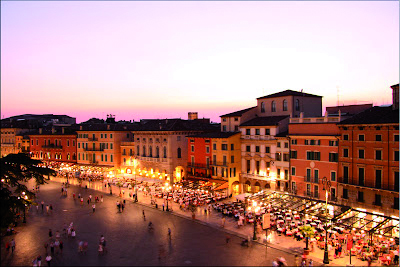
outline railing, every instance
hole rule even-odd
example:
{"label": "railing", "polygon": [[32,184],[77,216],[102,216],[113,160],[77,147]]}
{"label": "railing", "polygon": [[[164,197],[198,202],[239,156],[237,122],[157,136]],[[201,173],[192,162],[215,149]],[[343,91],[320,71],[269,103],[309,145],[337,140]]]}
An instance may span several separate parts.
{"label": "railing", "polygon": [[213,166],[222,166],[227,167],[228,165],[228,163],[226,162],[210,162],[210,165]]}
{"label": "railing", "polygon": [[98,141],[98,138],[96,138],[90,137],[92,138],[88,137],[88,141]]}
{"label": "railing", "polygon": [[203,173],[197,173],[193,174],[191,173],[187,173],[188,178],[211,178],[211,177],[210,173],[209,175],[207,175]]}
{"label": "railing", "polygon": [[312,177],[304,176],[304,181],[306,182],[313,183],[317,183],[318,185],[319,181],[319,178],[317,177]]}
{"label": "railing", "polygon": [[300,118],[290,118],[290,123],[313,123],[330,122],[338,122],[342,120],[341,116],[337,116],[333,117],[324,117]]}
{"label": "railing", "polygon": [[57,145],[57,146],[53,144],[48,144],[50,145],[42,145],[42,148],[50,148],[61,149],[64,147],[61,145]]}
{"label": "railing", "polygon": [[242,134],[241,139],[250,140],[275,140],[275,137],[270,135],[243,135]]}
{"label": "railing", "polygon": [[187,165],[187,167],[196,168],[210,169],[210,164],[206,165],[208,164],[196,163],[188,162]]}
{"label": "railing", "polygon": [[399,192],[399,187],[394,185],[395,184],[390,185],[386,183],[376,183],[375,178],[367,179],[369,178],[364,179],[362,184],[358,180],[358,178],[354,178],[352,182],[350,178],[344,177],[338,177],[338,183],[349,185],[362,187],[379,189],[391,191]]}
{"label": "railing", "polygon": [[304,191],[304,196],[307,196],[312,197],[312,195],[313,195],[311,191]]}
{"label": "railing", "polygon": [[104,151],[104,148],[84,148],[84,151]]}

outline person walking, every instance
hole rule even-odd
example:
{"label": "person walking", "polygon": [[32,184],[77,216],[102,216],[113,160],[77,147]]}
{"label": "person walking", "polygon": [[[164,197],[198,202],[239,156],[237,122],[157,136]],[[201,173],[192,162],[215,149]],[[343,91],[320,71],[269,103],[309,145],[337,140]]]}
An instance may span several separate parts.
{"label": "person walking", "polygon": [[12,239],[10,243],[11,248],[12,252],[13,253],[15,249],[16,244],[14,239]]}
{"label": "person walking", "polygon": [[51,264],[52,257],[48,254],[46,256],[46,261],[48,266],[52,265]]}
{"label": "person walking", "polygon": [[93,214],[95,211],[95,209],[96,207],[94,203],[92,206]]}
{"label": "person walking", "polygon": [[53,230],[49,229],[49,238],[51,238],[53,236],[52,231]]}
{"label": "person walking", "polygon": [[55,244],[52,242],[50,242],[50,247],[51,255],[54,255],[54,248]]}
{"label": "person walking", "polygon": [[52,204],[50,204],[50,208],[49,206],[50,210],[50,211],[52,215],[53,208]]}
{"label": "person walking", "polygon": [[100,200],[102,204],[103,202],[103,196],[101,194],[101,199]]}
{"label": "person walking", "polygon": [[62,254],[63,248],[63,243],[61,240],[59,243],[60,254]]}
{"label": "person walking", "polygon": [[124,210],[125,204],[123,202],[121,205],[122,213]]}
{"label": "person walking", "polygon": [[222,228],[226,227],[225,226],[225,220],[226,220],[224,216],[222,219]]}
{"label": "person walking", "polygon": [[171,239],[171,230],[172,229],[168,228],[168,237],[170,241]]}
{"label": "person walking", "polygon": [[83,202],[84,200],[82,196],[80,199],[81,206],[83,206]]}
{"label": "person walking", "polygon": [[46,211],[48,215],[49,213],[49,205],[46,205]]}
{"label": "person walking", "polygon": [[146,221],[145,211],[143,209],[142,212],[144,221]]}
{"label": "person walking", "polygon": [[37,258],[37,266],[40,267],[41,265],[42,258],[41,255],[38,255]]}

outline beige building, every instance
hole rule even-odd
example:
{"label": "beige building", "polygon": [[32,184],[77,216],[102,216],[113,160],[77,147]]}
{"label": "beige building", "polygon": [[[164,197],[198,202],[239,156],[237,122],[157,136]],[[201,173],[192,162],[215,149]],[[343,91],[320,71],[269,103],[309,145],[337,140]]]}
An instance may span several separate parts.
{"label": "beige building", "polygon": [[2,128],[1,131],[1,157],[3,157],[9,154],[23,152],[21,149],[25,147],[24,152],[28,152],[29,146],[29,138],[26,145],[26,139],[24,139],[23,134],[29,131],[27,129],[13,128]]}

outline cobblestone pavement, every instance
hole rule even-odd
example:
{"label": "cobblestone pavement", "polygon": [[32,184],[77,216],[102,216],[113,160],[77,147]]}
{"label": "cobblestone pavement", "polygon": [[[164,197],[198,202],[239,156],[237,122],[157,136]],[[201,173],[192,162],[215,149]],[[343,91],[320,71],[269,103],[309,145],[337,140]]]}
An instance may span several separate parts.
{"label": "cobblestone pavement", "polygon": [[[184,215],[177,212],[177,208],[173,206],[174,212],[169,213],[154,209],[145,203],[141,204],[134,204],[131,200],[127,200],[124,212],[118,213],[116,206],[116,201],[121,198],[91,189],[86,189],[73,185],[68,190],[68,197],[61,196],[61,183],[52,181],[41,187],[37,200],[53,205],[54,211],[49,214],[33,206],[27,214],[27,223],[15,229],[19,232],[12,236],[7,236],[1,239],[1,266],[23,266],[32,265],[32,259],[40,254],[43,258],[42,263],[45,267],[45,252],[44,243],[49,241],[48,230],[52,229],[54,235],[57,230],[62,234],[63,224],[73,222],[77,233],[75,238],[61,237],[64,244],[63,253],[53,254],[52,266],[123,266],[152,265],[209,266],[269,266],[274,258],[281,256],[285,257],[289,265],[293,265],[293,254],[254,243],[247,247],[240,246],[241,237],[227,229],[223,229],[215,222],[210,219],[208,223],[198,220],[188,219],[189,214]],[[108,252],[104,255],[98,255],[97,246],[101,233],[106,237]],[[104,195],[104,203],[96,203],[96,210],[93,214],[91,205],[86,202],[89,195],[96,196]],[[13,253],[5,251],[5,242],[10,241],[13,237],[16,242],[16,249]],[[87,241],[89,245],[86,254],[79,254],[78,249],[79,240]],[[85,201],[83,205],[72,198],[72,193],[81,193]],[[148,221],[152,221],[155,227],[154,232],[150,233],[147,228]],[[101,184],[91,183],[91,187],[102,190]],[[172,239],[168,240],[167,231],[170,227],[172,231]],[[146,215],[146,222],[142,216],[142,209]],[[227,234],[231,239],[227,245],[226,241]],[[217,218],[218,214],[210,214]],[[118,192],[116,187],[113,192]]]}

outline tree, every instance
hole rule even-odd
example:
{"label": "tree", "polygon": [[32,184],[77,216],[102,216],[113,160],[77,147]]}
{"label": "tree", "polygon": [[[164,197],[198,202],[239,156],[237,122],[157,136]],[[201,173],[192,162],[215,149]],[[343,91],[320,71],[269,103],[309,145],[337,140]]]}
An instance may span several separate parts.
{"label": "tree", "polygon": [[1,180],[0,185],[0,197],[1,209],[0,213],[1,217],[1,228],[6,228],[12,223],[16,222],[19,211],[24,210],[26,206],[33,204],[33,201],[35,197],[35,193],[27,189],[26,183],[31,179],[35,179],[37,185],[46,183],[46,176],[57,174],[53,169],[45,168],[39,166],[43,161],[32,159],[26,153],[20,153],[16,154],[10,154],[5,157],[0,158],[0,176]]}
{"label": "tree", "polygon": [[309,225],[305,225],[299,228],[299,229],[301,232],[306,238],[306,248],[304,249],[308,250],[309,240],[310,238],[314,236],[315,229]]}

